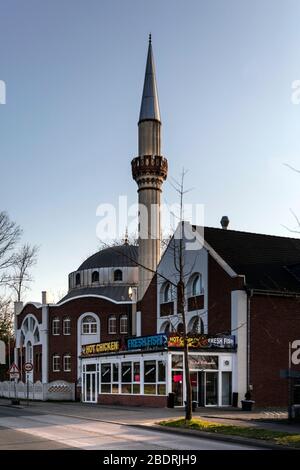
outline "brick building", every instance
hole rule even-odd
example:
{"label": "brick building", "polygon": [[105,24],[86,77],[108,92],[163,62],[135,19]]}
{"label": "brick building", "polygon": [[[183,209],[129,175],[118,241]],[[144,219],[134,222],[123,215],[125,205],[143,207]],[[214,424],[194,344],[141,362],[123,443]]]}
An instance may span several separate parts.
{"label": "brick building", "polygon": [[[122,245],[101,250],[90,257],[75,271],[69,274],[69,293],[56,304],[49,304],[44,291],[41,303],[15,304],[15,361],[22,372],[17,388],[21,399],[28,391],[31,399],[80,399],[85,402],[157,406],[166,406],[169,394],[174,393],[175,406],[183,406],[185,400],[183,356],[182,313],[177,305],[178,263],[178,228],[161,257],[160,248],[160,200],[163,183],[167,177],[168,162],[161,154],[161,124],[151,40],[150,39],[139,123],[139,155],[132,160],[132,175],[138,186],[139,203],[146,211],[140,210],[138,247],[130,245],[126,239]],[[286,406],[288,402],[288,383],[280,377],[280,370],[289,368],[289,343],[300,342],[300,240],[228,230],[228,220],[222,218],[222,228],[196,227],[187,223],[183,224],[184,298],[193,398],[201,406],[221,406],[240,405],[245,393],[250,389],[257,406]],[[3,381],[0,385],[0,395],[9,396],[11,384]],[[300,354],[295,350],[294,370],[300,370]],[[24,363],[33,363],[33,370],[25,374]],[[295,382],[295,400],[299,402],[299,385]]]}

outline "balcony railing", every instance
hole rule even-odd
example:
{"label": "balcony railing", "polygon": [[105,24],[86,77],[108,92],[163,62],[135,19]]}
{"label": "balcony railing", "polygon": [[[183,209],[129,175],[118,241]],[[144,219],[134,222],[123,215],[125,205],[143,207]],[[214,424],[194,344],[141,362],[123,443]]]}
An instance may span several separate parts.
{"label": "balcony railing", "polygon": [[172,301],[173,302],[161,303],[160,306],[160,316],[166,316],[173,315],[174,313],[174,302]]}
{"label": "balcony railing", "polygon": [[192,311],[202,309],[204,308],[204,294],[200,294],[202,295],[193,296],[188,298],[188,311]]}

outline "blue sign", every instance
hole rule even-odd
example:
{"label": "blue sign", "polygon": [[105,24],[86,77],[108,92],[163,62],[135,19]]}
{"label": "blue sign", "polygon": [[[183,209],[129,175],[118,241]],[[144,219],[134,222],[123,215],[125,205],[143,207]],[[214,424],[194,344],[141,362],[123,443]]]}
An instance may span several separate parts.
{"label": "blue sign", "polygon": [[140,337],[130,338],[126,340],[127,342],[127,350],[147,350],[163,348],[167,348],[167,344],[168,342],[166,334],[158,334],[156,335],[146,336]]}

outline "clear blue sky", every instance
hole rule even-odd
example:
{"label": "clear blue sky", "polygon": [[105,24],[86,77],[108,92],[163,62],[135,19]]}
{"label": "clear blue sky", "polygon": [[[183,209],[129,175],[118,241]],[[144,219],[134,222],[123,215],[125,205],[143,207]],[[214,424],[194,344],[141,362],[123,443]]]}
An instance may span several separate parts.
{"label": "clear blue sky", "polygon": [[[163,152],[169,161],[169,175],[177,178],[183,166],[189,170],[186,181],[194,190],[187,195],[186,202],[205,203],[205,224],[218,227],[221,215],[228,214],[233,229],[283,235],[290,234],[281,224],[294,228],[295,224],[290,208],[300,215],[300,175],[283,166],[285,162],[300,169],[300,106],[291,104],[291,83],[300,78],[300,2],[296,0],[105,0],[0,0],[0,78],[7,84],[7,105],[0,105],[0,157],[1,161],[0,208],[5,210],[24,228],[24,240],[41,246],[38,264],[33,273],[36,279],[28,298],[39,300],[42,289],[55,293],[67,288],[67,273],[76,269],[83,259],[97,249],[96,226],[96,207],[103,202],[116,202],[119,194],[127,194],[131,202],[136,201],[136,186],[131,177],[130,161],[137,153],[137,125],[147,50],[148,33],[152,32],[163,129]],[[165,201],[176,202],[176,194],[167,182],[164,193]]]}

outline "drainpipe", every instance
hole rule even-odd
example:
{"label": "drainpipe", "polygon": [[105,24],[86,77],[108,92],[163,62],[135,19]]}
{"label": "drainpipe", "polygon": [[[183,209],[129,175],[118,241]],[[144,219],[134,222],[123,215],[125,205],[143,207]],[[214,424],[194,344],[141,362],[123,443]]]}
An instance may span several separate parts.
{"label": "drainpipe", "polygon": [[251,337],[250,336],[251,306],[251,299],[253,296],[253,289],[251,289],[247,291],[248,296],[247,301],[247,390],[249,390],[250,382],[250,341]]}

